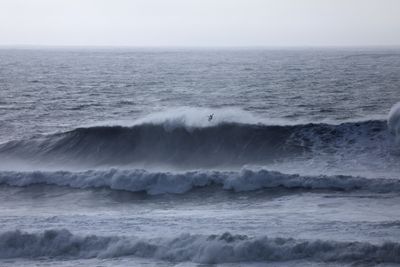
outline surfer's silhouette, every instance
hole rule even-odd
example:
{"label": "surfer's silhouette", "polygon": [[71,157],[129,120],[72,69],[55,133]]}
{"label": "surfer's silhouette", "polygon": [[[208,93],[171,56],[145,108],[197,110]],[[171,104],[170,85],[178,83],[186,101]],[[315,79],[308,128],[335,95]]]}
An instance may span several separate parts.
{"label": "surfer's silhouette", "polygon": [[213,113],[209,115],[208,120],[209,122],[213,119],[214,113]]}

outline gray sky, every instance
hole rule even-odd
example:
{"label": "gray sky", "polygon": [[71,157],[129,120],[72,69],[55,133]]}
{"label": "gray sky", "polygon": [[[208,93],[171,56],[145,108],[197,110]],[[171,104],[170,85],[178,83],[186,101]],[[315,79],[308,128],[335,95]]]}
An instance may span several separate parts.
{"label": "gray sky", "polygon": [[90,45],[131,46],[343,46],[400,45],[400,0],[0,0],[0,45]]}

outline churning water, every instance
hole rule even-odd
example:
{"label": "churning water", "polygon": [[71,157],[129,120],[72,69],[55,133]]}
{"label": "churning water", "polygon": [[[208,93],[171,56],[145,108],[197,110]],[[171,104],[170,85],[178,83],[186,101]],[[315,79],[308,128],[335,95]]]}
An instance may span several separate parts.
{"label": "churning water", "polygon": [[134,266],[185,266],[201,264],[268,266],[338,266],[358,264],[396,265],[400,263],[400,106],[395,102],[400,101],[400,50],[358,49],[293,50],[217,49],[169,49],[1,49],[0,57],[0,266]]}

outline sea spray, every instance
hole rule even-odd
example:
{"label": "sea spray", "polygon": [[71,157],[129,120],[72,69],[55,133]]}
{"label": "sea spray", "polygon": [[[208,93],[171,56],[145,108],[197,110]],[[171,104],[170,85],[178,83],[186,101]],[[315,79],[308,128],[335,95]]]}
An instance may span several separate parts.
{"label": "sea spray", "polygon": [[389,130],[395,137],[398,144],[400,141],[400,102],[398,102],[392,107],[389,113],[387,122]]}
{"label": "sea spray", "polygon": [[208,264],[236,262],[243,262],[286,261],[303,259],[308,260],[328,262],[366,262],[370,264],[375,262],[400,263],[400,244],[392,242],[377,245],[365,242],[342,242],[326,240],[305,240],[289,238],[271,238],[266,236],[254,237],[243,235],[235,235],[228,232],[217,235],[201,235],[183,234],[174,237],[150,238],[140,238],[133,236],[116,236],[76,235],[65,229],[55,229],[37,233],[30,233],[18,231],[12,231],[0,233],[0,258],[6,259],[15,258],[33,258],[44,257],[68,259],[109,258],[132,256],[159,259],[174,262],[182,262],[189,261]]}
{"label": "sea spray", "polygon": [[111,169],[109,170],[93,170],[81,172],[58,171],[54,172],[37,171],[33,172],[20,172],[12,171],[0,172],[0,184],[22,187],[41,184],[48,185],[66,186],[83,189],[100,188],[107,188],[113,190],[121,190],[133,192],[145,192],[152,195],[163,194],[183,194],[193,189],[203,187],[218,186],[222,189],[238,192],[245,192],[269,188],[279,188],[313,190],[347,191],[362,190],[377,193],[400,192],[400,179],[385,179],[379,178],[373,179],[341,175],[331,176],[304,176],[296,174],[286,174],[265,169],[257,170],[243,169],[239,171],[202,171],[176,172],[150,172],[142,169],[126,170]]}
{"label": "sea spray", "polygon": [[166,166],[183,167],[187,169],[223,167],[241,167],[247,164],[257,164],[261,165],[282,160],[289,160],[301,157],[308,158],[312,156],[319,158],[321,154],[334,154],[346,156],[352,158],[367,154],[385,152],[390,145],[390,140],[385,121],[377,120],[373,121],[351,122],[336,125],[324,124],[275,125],[231,123],[223,122],[206,127],[198,127],[190,128],[183,122],[167,124],[144,123],[129,127],[123,126],[98,126],[83,128],[77,128],[70,131],[54,134],[13,141],[0,145],[0,164],[6,160],[25,161],[40,166],[51,164],[62,166],[77,166],[91,168],[101,166]]}

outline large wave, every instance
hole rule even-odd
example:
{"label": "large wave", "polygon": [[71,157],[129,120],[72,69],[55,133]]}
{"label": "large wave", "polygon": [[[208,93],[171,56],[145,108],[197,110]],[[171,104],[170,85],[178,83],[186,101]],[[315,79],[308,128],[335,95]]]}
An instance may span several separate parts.
{"label": "large wave", "polygon": [[60,163],[62,167],[71,164],[89,166],[102,166],[131,165],[144,166],[161,164],[189,168],[232,166],[242,166],[246,164],[261,164],[302,157],[309,158],[324,155],[333,155],[337,153],[351,157],[363,154],[386,152],[390,149],[391,145],[390,135],[385,121],[350,122],[334,125],[321,123],[317,124],[286,125],[247,124],[232,122],[225,122],[198,127],[190,127],[181,124],[149,123],[138,124],[129,127],[119,126],[96,126],[85,128],[78,128],[71,131],[49,135],[37,136],[30,139],[8,142],[0,146],[0,159],[31,161],[35,163],[45,164],[53,164]]}
{"label": "large wave", "polygon": [[4,232],[0,234],[0,258],[19,258],[56,257],[77,259],[86,258],[106,258],[132,256],[147,258],[153,258],[175,262],[183,262],[188,261],[211,264],[215,263],[236,262],[288,261],[302,259],[316,261],[341,262],[366,262],[370,263],[377,262],[400,263],[400,243],[388,242],[380,245],[376,245],[364,242],[341,242],[325,240],[300,240],[289,238],[249,237],[245,235],[235,235],[228,233],[217,235],[198,235],[184,234],[169,238],[158,238],[148,239],[135,237],[119,236],[74,235],[66,229],[60,230],[49,230],[39,233],[29,233],[18,231]]}
{"label": "large wave", "polygon": [[211,186],[218,186],[225,190],[231,190],[239,192],[270,188],[291,188],[311,190],[341,190],[345,191],[358,190],[362,190],[379,193],[396,192],[400,192],[400,180],[394,179],[370,179],[366,178],[340,175],[336,176],[303,176],[295,174],[285,174],[278,172],[263,169],[259,170],[252,170],[244,169],[238,172],[230,171],[201,171],[179,172],[174,173],[170,172],[150,172],[143,170],[124,170],[112,169],[110,170],[98,170],[79,172],[58,171],[54,172],[44,172],[40,171],[30,172],[0,172],[0,184],[4,184],[12,186],[27,186],[39,184],[65,186],[76,188],[108,188],[114,190],[122,190],[134,192],[146,192],[149,194],[162,194],[166,193],[181,194],[189,191],[195,188]]}

